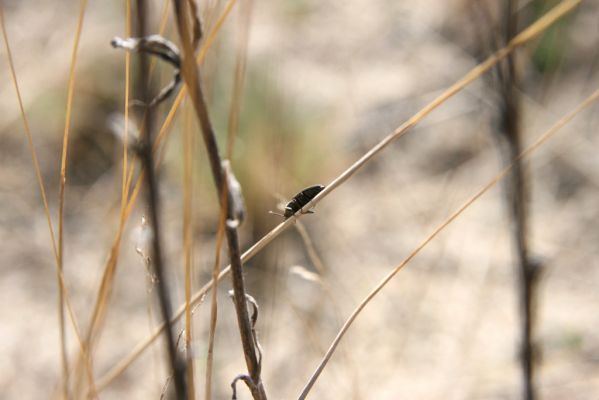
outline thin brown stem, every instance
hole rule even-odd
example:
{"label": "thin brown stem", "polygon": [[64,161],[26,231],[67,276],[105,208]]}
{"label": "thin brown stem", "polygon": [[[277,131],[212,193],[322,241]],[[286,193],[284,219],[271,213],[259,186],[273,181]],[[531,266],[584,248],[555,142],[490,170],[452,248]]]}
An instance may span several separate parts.
{"label": "thin brown stem", "polygon": [[[212,289],[210,321],[208,346],[206,368],[205,391],[205,399],[210,400],[212,393],[212,380],[213,358],[213,353],[217,320],[218,307],[217,302],[217,298],[218,278],[220,266],[220,256],[224,235],[226,219],[227,215],[226,211],[228,207],[226,203],[221,206],[217,236],[215,254],[215,259],[212,272],[212,279],[215,283]],[[227,186],[226,183],[223,187],[220,198],[226,202],[228,201],[227,190]]]}
{"label": "thin brown stem", "polygon": [[[159,214],[158,181],[155,176],[152,146],[153,107],[145,109],[143,123],[144,129],[140,138],[140,149],[138,153],[145,172],[146,199],[150,225],[152,229],[152,263],[157,280],[157,291],[161,313],[164,321],[170,321],[172,313],[166,278],[167,276],[164,269],[161,242],[161,232]],[[165,330],[165,342],[170,360],[177,399],[182,400],[187,400],[187,391],[185,379],[185,365],[179,358],[175,346],[174,336],[171,327]],[[150,100],[149,89],[147,84],[148,70],[148,58],[144,52],[139,52],[139,59],[139,96],[146,105]],[[138,26],[138,37],[145,37],[147,33],[146,29],[147,17],[147,6],[145,0],[137,0]]]}
{"label": "thin brown stem", "polygon": [[[94,308],[86,337],[86,342],[88,347],[92,345],[94,340],[98,333],[110,293],[116,270],[120,249],[121,240],[125,226],[132,209],[136,202],[137,196],[141,188],[141,183],[143,180],[144,173],[143,170],[138,178],[127,204],[126,210],[121,213],[117,232],[110,249],[110,253],[107,261],[105,265],[100,287],[94,303]],[[178,108],[185,96],[186,91],[184,86],[179,92],[160,129],[153,143],[153,151],[157,152],[161,144],[169,133]],[[197,63],[202,63],[209,47],[218,33],[231,9],[227,7],[221,15],[217,24],[208,36],[207,42],[202,45],[200,52],[197,58]],[[134,169],[131,166],[127,186],[126,193],[131,186]],[[167,14],[165,9],[163,12],[163,18],[160,29],[164,29]],[[233,4],[236,0],[232,0]]]}
{"label": "thin brown stem", "polygon": [[184,164],[184,189],[183,220],[184,263],[185,285],[185,300],[186,304],[185,317],[185,340],[186,350],[188,393],[189,400],[195,400],[195,393],[193,356],[191,348],[192,342],[192,308],[191,304],[192,286],[192,257],[193,235],[192,225],[193,209],[193,177],[192,173],[193,161],[193,139],[190,108],[186,107],[183,154]]}
{"label": "thin brown stem", "polygon": [[[530,257],[527,229],[529,223],[527,183],[523,164],[516,156],[521,153],[522,143],[520,124],[520,102],[517,88],[518,78],[515,66],[515,54],[506,57],[503,69],[499,75],[500,113],[500,125],[498,133],[506,145],[504,158],[506,163],[515,158],[512,171],[506,186],[506,196],[512,228],[514,245],[516,252],[518,265],[516,290],[519,298],[520,332],[519,357],[523,383],[523,400],[535,400],[534,380],[534,366],[532,338],[533,334],[533,305],[535,298],[537,267]],[[517,27],[517,20],[516,5],[514,0],[507,0],[503,16],[505,41],[509,42],[515,34]],[[503,65],[499,64],[498,69]]]}
{"label": "thin brown stem", "polygon": [[[209,116],[201,86],[197,67],[194,61],[194,50],[191,42],[187,2],[182,0],[174,0],[173,2],[179,34],[183,49],[183,76],[198,119],[209,158],[210,165],[217,193],[222,193],[226,178],[222,165],[215,134]],[[266,400],[266,395],[260,377],[260,369],[251,322],[247,310],[245,285],[243,275],[237,228],[232,224],[227,224],[225,232],[227,240],[232,272],[232,280],[234,291],[234,300],[242,345],[249,374],[258,390],[252,393],[255,399]],[[232,201],[225,203],[225,199],[221,199],[221,206],[227,205],[227,220],[235,220]]]}

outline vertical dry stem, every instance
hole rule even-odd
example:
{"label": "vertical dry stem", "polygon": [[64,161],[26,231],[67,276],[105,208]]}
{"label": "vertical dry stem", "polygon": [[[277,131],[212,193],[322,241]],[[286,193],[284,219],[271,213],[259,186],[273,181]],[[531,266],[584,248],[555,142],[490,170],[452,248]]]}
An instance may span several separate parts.
{"label": "vertical dry stem", "polygon": [[[222,193],[225,178],[214,131],[208,113],[201,87],[197,68],[194,59],[194,53],[190,33],[187,2],[182,0],[173,0],[178,30],[183,49],[183,76],[196,112],[209,158],[211,169],[217,192]],[[234,301],[243,349],[249,374],[257,389],[251,391],[255,399],[267,399],[260,377],[260,368],[251,324],[247,308],[245,286],[243,276],[237,229],[228,223],[225,231],[228,245],[231,267],[234,292]],[[235,220],[232,209],[233,205],[229,202],[227,208],[227,219]],[[226,205],[225,201],[221,198],[221,205]]]}
{"label": "vertical dry stem", "polygon": [[[170,321],[172,314],[166,279],[167,275],[164,270],[160,236],[161,234],[159,215],[158,183],[155,174],[152,148],[153,116],[153,110],[150,106],[144,113],[143,125],[145,128],[140,139],[141,145],[138,153],[145,172],[146,197],[150,224],[153,230],[152,241],[152,259],[157,281],[157,289],[162,317],[165,322]],[[187,400],[187,393],[185,379],[185,364],[179,359],[175,346],[174,335],[170,326],[165,332],[165,339],[172,370],[177,400]],[[149,104],[150,98],[147,82],[148,70],[148,61],[147,56],[144,52],[140,52],[139,79],[139,91],[140,97],[145,104]],[[138,37],[146,37],[146,0],[137,0],[138,26]]]}
{"label": "vertical dry stem", "polygon": [[192,223],[193,211],[192,207],[193,201],[193,178],[192,174],[193,152],[194,147],[193,142],[191,118],[189,107],[186,107],[184,138],[184,184],[183,229],[184,251],[185,259],[184,263],[185,277],[185,340],[186,350],[188,393],[190,400],[195,399],[194,371],[193,364],[193,356],[191,348],[192,338],[192,314],[191,310],[192,278],[192,256],[193,236]]}
{"label": "vertical dry stem", "polygon": [[[528,233],[529,214],[527,210],[528,195],[525,172],[522,162],[516,157],[521,153],[522,145],[522,138],[520,124],[520,104],[517,88],[518,80],[513,53],[506,58],[504,65],[498,64],[500,100],[500,134],[507,144],[504,156],[506,165],[515,159],[510,177],[506,184],[506,196],[513,233],[513,239],[516,252],[518,267],[516,272],[519,303],[520,331],[519,356],[523,382],[523,400],[535,400],[533,347],[532,340],[535,287],[537,266],[531,259],[529,254]],[[504,12],[504,36],[505,42],[510,42],[516,33],[517,27],[516,0],[507,0]]]}
{"label": "vertical dry stem", "polygon": [[[215,252],[215,259],[212,274],[212,280],[214,283],[212,290],[209,335],[206,367],[205,392],[205,399],[210,400],[212,392],[212,380],[213,358],[213,354],[218,310],[217,297],[218,280],[220,263],[220,256],[225,227],[226,219],[227,215],[226,211],[228,208],[227,204],[222,204],[220,213]],[[221,199],[227,202],[227,190],[226,179],[221,194]]]}
{"label": "vertical dry stem", "polygon": [[60,339],[63,375],[62,385],[63,391],[63,398],[69,398],[69,372],[68,359],[66,345],[65,318],[64,305],[65,297],[63,288],[60,283],[60,279],[63,274],[64,258],[64,215],[65,199],[66,177],[66,167],[68,152],[68,146],[74,90],[75,78],[75,69],[84,16],[87,0],[81,0],[78,20],[72,52],[68,86],[67,101],[61,160],[60,172],[59,189],[58,246],[58,265],[57,276],[59,295],[58,302]]}
{"label": "vertical dry stem", "polygon": [[228,121],[228,135],[226,157],[231,161],[233,152],[236,134],[238,129],[239,119],[239,115],[241,107],[242,95],[245,77],[249,37],[249,31],[251,15],[251,9],[253,5],[252,0],[245,0],[239,10],[239,14],[242,20],[239,29],[237,41],[237,51],[235,63],[233,90]]}

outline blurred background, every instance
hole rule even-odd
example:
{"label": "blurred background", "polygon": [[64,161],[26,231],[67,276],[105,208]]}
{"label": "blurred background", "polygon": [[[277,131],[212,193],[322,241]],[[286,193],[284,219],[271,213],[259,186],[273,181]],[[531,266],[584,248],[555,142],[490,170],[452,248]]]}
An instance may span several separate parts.
{"label": "blurred background", "polygon": [[[247,217],[240,230],[243,251],[282,221],[270,213],[306,186],[328,183],[375,144],[498,48],[503,21],[499,2],[470,1],[308,0],[238,0],[227,16],[200,69],[211,115],[224,156],[229,131],[236,133],[231,163],[245,194]],[[261,307],[257,330],[263,350],[263,380],[270,399],[296,398],[345,319],[374,286],[455,210],[499,172],[504,164],[498,137],[498,93],[491,72],[443,104],[404,137],[393,143],[350,179],[246,265],[246,285]],[[519,325],[515,254],[504,188],[500,184],[482,197],[400,272],[360,315],[310,394],[313,399],[517,399],[523,390],[518,363]],[[598,399],[599,387],[599,174],[597,106],[591,106],[524,162],[529,202],[529,251],[543,265],[535,302],[536,390],[542,399]],[[119,229],[124,145],[111,130],[111,120],[125,109],[125,53],[109,46],[113,36],[126,37],[126,5],[124,1],[91,1],[86,5],[78,52],[69,143],[64,224],[64,278],[81,332],[87,330],[104,270]],[[44,210],[9,68],[6,47],[2,46],[0,76],[0,274],[0,397],[6,399],[60,398],[61,369],[55,260]],[[40,166],[55,230],[58,225],[60,167],[70,63],[80,7],[75,1],[4,1],[1,5],[15,69]],[[598,87],[599,1],[587,1],[516,53],[521,142],[529,144]],[[183,199],[183,130],[193,131],[193,286],[196,290],[209,281],[215,254],[218,207],[202,141],[191,107],[184,101],[158,153],[162,232],[173,307],[184,303]],[[137,201],[124,229],[106,315],[92,355],[95,377],[100,378],[152,332],[160,322],[153,283],[144,263],[143,201]],[[98,395],[104,399],[158,399],[169,375],[162,337]],[[229,398],[232,378],[246,371],[233,306],[227,295],[230,279],[220,284],[213,387],[215,399]],[[193,310],[193,344],[198,397],[202,399],[211,296]],[[179,43],[170,2],[152,1],[150,30],[157,33],[164,20],[164,37]],[[525,28],[559,2],[551,0],[517,1],[518,30]],[[212,31],[230,1],[198,1],[205,33]],[[155,89],[172,80],[173,68],[159,61],[152,77]],[[66,330],[71,368],[76,364],[79,346],[67,317]],[[157,126],[161,125],[174,100],[170,98],[156,109]],[[251,398],[244,387],[239,398]],[[137,64],[132,56],[132,80]]]}

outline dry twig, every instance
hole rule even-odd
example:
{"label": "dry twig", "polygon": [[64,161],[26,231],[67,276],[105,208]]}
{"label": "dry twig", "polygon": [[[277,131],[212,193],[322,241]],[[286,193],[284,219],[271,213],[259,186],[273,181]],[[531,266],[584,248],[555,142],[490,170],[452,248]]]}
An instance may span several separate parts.
{"label": "dry twig", "polygon": [[[227,179],[222,164],[215,135],[205,102],[195,61],[193,45],[189,33],[188,19],[189,11],[187,2],[182,0],[173,1],[179,35],[183,46],[183,76],[201,127],[202,134],[208,154],[214,182],[218,193],[222,193]],[[260,371],[256,347],[253,338],[252,329],[245,302],[245,285],[243,275],[237,228],[234,224],[227,223],[225,232],[227,240],[231,265],[233,286],[235,290],[235,305],[243,349],[249,374],[258,389],[252,393],[257,400],[266,400],[266,394],[260,376]],[[227,211],[227,219],[231,221],[237,220],[233,210],[234,204],[230,199],[226,204],[225,199],[221,197],[221,206],[228,204]]]}
{"label": "dry twig", "polygon": [[[523,386],[523,400],[535,400],[534,380],[534,364],[532,338],[533,332],[533,306],[535,299],[535,293],[536,283],[540,266],[531,259],[528,241],[528,228],[530,221],[530,214],[528,210],[528,199],[526,176],[523,164],[518,157],[522,148],[522,138],[520,126],[520,103],[517,88],[518,78],[513,54],[506,58],[503,64],[497,64],[498,77],[499,107],[500,111],[498,133],[500,137],[499,148],[504,150],[503,154],[506,165],[513,159],[513,169],[506,184],[506,201],[513,231],[513,239],[516,252],[518,265],[516,290],[518,294],[521,332],[519,356],[522,374]],[[511,40],[517,29],[517,16],[515,0],[508,0],[505,7],[503,17],[505,42]]]}
{"label": "dry twig", "polygon": [[[163,261],[161,242],[161,234],[159,214],[158,181],[155,176],[152,146],[153,111],[151,107],[145,110],[143,124],[145,128],[140,138],[140,147],[138,154],[145,172],[146,198],[150,225],[153,231],[152,240],[152,258],[154,269],[157,279],[157,291],[163,321],[170,321],[172,313]],[[175,345],[172,329],[165,329],[165,339],[172,370],[176,393],[178,400],[187,400],[187,391],[185,379],[185,364],[179,359]],[[149,97],[149,89],[147,84],[148,70],[148,62],[145,52],[140,52],[139,80],[140,84],[139,91],[142,101],[146,102]],[[137,5],[139,37],[145,37],[146,31],[147,12],[145,0],[138,0]]]}

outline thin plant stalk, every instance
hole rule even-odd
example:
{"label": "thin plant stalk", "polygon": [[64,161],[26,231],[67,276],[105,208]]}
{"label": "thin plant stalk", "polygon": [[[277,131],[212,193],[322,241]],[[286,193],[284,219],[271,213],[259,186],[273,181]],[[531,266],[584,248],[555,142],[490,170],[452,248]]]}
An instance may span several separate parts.
{"label": "thin plant stalk", "polygon": [[[238,129],[238,122],[241,100],[247,55],[247,46],[249,26],[249,14],[250,6],[241,10],[244,15],[244,23],[238,38],[238,54],[237,52],[231,107],[230,106],[227,147],[227,159],[231,160],[232,158],[235,137]],[[215,253],[215,260],[212,275],[212,279],[215,283],[212,290],[210,322],[208,346],[206,366],[205,395],[205,400],[211,400],[212,396],[212,378],[215,336],[218,310],[217,299],[218,276],[220,271],[220,255],[224,233],[226,217],[227,203],[221,206]],[[222,201],[227,202],[228,198],[227,187],[225,183],[221,197]],[[234,3],[230,2],[229,10]]]}
{"label": "thin plant stalk", "polygon": [[[123,155],[122,185],[121,192],[121,216],[127,204],[128,186],[128,180],[127,176],[128,166],[128,153],[129,131],[129,111],[130,89],[130,66],[131,56],[130,52],[125,52],[125,91],[124,112]],[[131,0],[127,0],[125,6],[126,10],[125,27],[125,37],[131,37]]]}
{"label": "thin plant stalk", "polygon": [[232,97],[228,121],[227,155],[227,159],[232,160],[234,145],[239,123],[239,113],[240,113],[245,75],[246,70],[251,12],[253,4],[253,0],[249,0],[242,3],[239,13],[242,19],[237,37],[237,50],[234,73]]}
{"label": "thin plant stalk", "polygon": [[[503,70],[498,64],[499,90],[501,106],[500,111],[501,126],[498,133],[507,145],[504,158],[506,163],[515,158],[511,175],[506,185],[506,200],[511,221],[514,245],[516,252],[518,266],[516,271],[517,281],[516,290],[518,294],[520,321],[519,356],[523,385],[523,400],[535,400],[533,346],[532,342],[533,326],[533,304],[535,300],[535,292],[537,272],[537,266],[530,258],[527,229],[530,216],[527,205],[528,196],[524,166],[516,156],[521,152],[522,144],[520,124],[520,103],[517,88],[518,78],[515,66],[514,53],[506,58]],[[508,0],[503,14],[505,41],[508,42],[514,36],[517,29],[517,16],[515,0]]]}
{"label": "thin plant stalk", "polygon": [[374,288],[356,308],[352,313],[338,333],[321,361],[298,397],[298,400],[302,400],[306,398],[318,378],[333,355],[339,343],[355,320],[372,299],[376,296],[397,273],[414,258],[436,237],[478,199],[503,179],[510,174],[517,162],[530,155],[549,139],[578,114],[599,98],[599,90],[596,90],[573,110],[558,121],[547,131],[540,136],[535,142],[523,151],[507,166],[497,175],[453,213],[427,237],[397,266]]}
{"label": "thin plant stalk", "polygon": [[[173,2],[179,34],[183,49],[183,61],[182,70],[184,79],[201,128],[202,135],[207,151],[210,165],[217,193],[221,193],[226,180],[214,132],[205,102],[196,65],[193,55],[193,50],[187,16],[189,12],[185,0],[174,0]],[[233,224],[227,224],[225,231],[228,245],[230,260],[232,267],[232,280],[234,291],[233,297],[236,311],[239,331],[248,371],[254,386],[249,388],[255,400],[266,400],[266,394],[260,376],[260,364],[252,325],[248,311],[241,259],[237,229]],[[229,201],[227,213],[227,219],[233,222],[236,218],[233,211],[233,205]],[[222,199],[221,204],[226,204]]]}
{"label": "thin plant stalk", "polygon": [[66,177],[66,168],[68,152],[68,147],[75,80],[75,74],[77,57],[87,0],[81,0],[74,42],[72,50],[70,69],[69,75],[64,129],[59,184],[58,238],[58,273],[57,277],[59,294],[58,301],[59,327],[63,378],[62,379],[62,388],[63,398],[69,399],[69,365],[68,361],[65,326],[64,305],[64,292],[60,283],[60,275],[63,275],[64,269],[64,215],[65,199]]}
{"label": "thin plant stalk", "polygon": [[[140,137],[140,149],[138,153],[145,172],[145,179],[146,199],[150,225],[152,229],[152,263],[157,280],[157,291],[162,318],[165,322],[170,321],[172,313],[168,289],[167,275],[164,269],[161,240],[161,232],[159,214],[158,180],[155,173],[152,146],[153,108],[149,107],[145,110],[143,123],[144,129]],[[167,349],[172,371],[177,400],[188,400],[185,378],[185,364],[180,360],[175,347],[175,341],[171,326],[165,332],[165,345]],[[141,51],[139,55],[139,91],[140,97],[145,104],[149,103],[150,97],[147,83],[148,71],[148,55]],[[147,6],[145,0],[137,0],[138,37],[145,37],[147,33]]]}
{"label": "thin plant stalk", "polygon": [[[347,180],[392,142],[405,134],[429,114],[467,86],[485,73],[514,50],[532,40],[578,6],[582,0],[566,0],[557,5],[542,17],[519,34],[505,47],[497,51],[475,67],[431,102],[414,115],[407,121],[379,142],[363,156],[338,176],[304,208],[306,209],[314,206]],[[97,383],[98,391],[103,389],[130,366],[149,346],[160,334],[167,325],[162,325],[153,333],[141,342],[126,356],[100,378]],[[274,228],[241,255],[241,263],[247,262],[304,215],[298,213]],[[195,293],[192,299],[192,304],[197,304],[212,287],[215,282],[211,280]],[[184,313],[184,304],[177,309],[171,322],[176,322]],[[230,265],[220,271],[218,280],[222,279],[232,271]]]}
{"label": "thin plant stalk", "polygon": [[183,224],[184,260],[185,286],[185,299],[186,303],[185,320],[185,335],[188,389],[188,395],[190,400],[194,400],[195,396],[194,373],[192,347],[192,311],[191,307],[192,283],[192,257],[193,235],[192,225],[193,209],[193,174],[192,176],[193,152],[194,146],[193,142],[191,114],[188,106],[187,108],[185,126],[183,134],[184,138],[183,154],[184,164],[184,186]]}
{"label": "thin plant stalk", "polygon": [[12,55],[4,22],[4,17],[2,5],[0,3],[0,25],[2,29],[3,37],[7,54],[7,59],[11,73],[11,77],[16,94],[29,150],[31,154],[35,173],[41,197],[48,226],[56,268],[59,279],[59,284],[62,289],[67,310],[75,335],[79,347],[86,359],[85,368],[90,385],[92,389],[92,393],[95,393],[93,374],[89,358],[85,352],[85,348],[81,337],[81,333],[70,299],[69,293],[65,283],[63,274],[58,268],[59,264],[55,234],[50,214],[45,187],[41,173],[39,163],[27,117],[24,108],[12,57]]}
{"label": "thin plant stalk", "polygon": [[[136,202],[137,196],[141,189],[141,184],[144,178],[144,172],[142,171],[135,184],[125,210],[120,216],[119,223],[116,234],[111,245],[108,259],[105,265],[99,290],[94,303],[94,307],[85,340],[87,352],[91,352],[89,348],[96,337],[106,309],[106,305],[110,295],[120,252],[120,246],[125,226],[132,209]],[[158,151],[160,144],[164,141],[170,130],[179,105],[183,99],[186,92],[184,86],[180,91],[166,117],[153,144],[153,152]],[[200,53],[197,58],[197,63],[202,63],[209,47],[213,42],[215,37],[220,30],[227,16],[229,15],[231,7],[225,9],[219,18],[218,23],[208,36],[207,42],[202,45]],[[133,182],[134,167],[129,168],[126,192],[128,192]],[[164,9],[161,25],[161,29],[164,29],[167,13]]]}
{"label": "thin plant stalk", "polygon": [[221,205],[215,252],[215,259],[212,272],[212,279],[215,283],[212,290],[209,334],[207,355],[206,368],[205,391],[205,400],[211,400],[212,390],[213,351],[214,347],[218,308],[217,301],[217,297],[218,279],[220,267],[220,256],[224,235],[228,204],[227,206],[228,198],[226,179],[220,197],[225,203]]}

